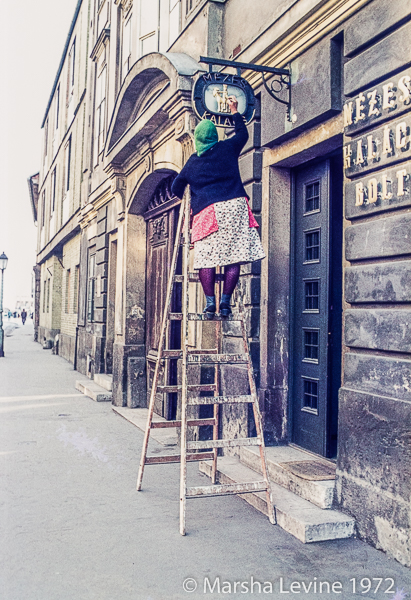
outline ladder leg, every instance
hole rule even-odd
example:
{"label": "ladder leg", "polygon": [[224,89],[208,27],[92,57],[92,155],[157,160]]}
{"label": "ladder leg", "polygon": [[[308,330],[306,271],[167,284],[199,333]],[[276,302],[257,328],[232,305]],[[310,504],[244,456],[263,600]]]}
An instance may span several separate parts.
{"label": "ladder leg", "polygon": [[259,448],[263,478],[267,486],[266,492],[266,496],[268,515],[269,519],[272,524],[276,524],[276,517],[272,497],[271,487],[269,479],[266,460],[264,439],[261,414],[259,406],[252,364],[244,317],[244,310],[241,296],[238,301],[241,317],[241,324],[243,339],[245,353],[248,355],[248,362],[247,366],[248,372],[248,377],[251,395],[253,399],[253,411],[257,435],[261,439],[261,444]]}
{"label": "ladder leg", "polygon": [[[213,408],[213,416],[216,424],[213,427],[213,440],[217,440],[219,436],[219,425],[220,407],[217,403]],[[214,455],[212,460],[211,477],[212,484],[216,484],[217,472],[218,449],[214,447],[213,453]],[[221,345],[222,331],[221,333],[222,323],[220,322],[216,322],[215,329],[217,353],[221,353],[222,349]],[[218,397],[220,388],[220,367],[217,363],[214,368],[215,369],[214,376],[214,380],[216,384],[216,388],[213,395]],[[217,309],[218,309],[221,297],[221,281],[218,281],[217,285],[216,302]],[[216,267],[216,273],[221,274],[221,267]]]}
{"label": "ladder leg", "polygon": [[136,488],[139,492],[141,488],[149,440],[151,425],[153,417],[155,399],[157,390],[162,354],[167,326],[168,316],[170,309],[171,300],[173,285],[173,278],[175,274],[182,229],[186,201],[182,200],[179,218],[177,226],[176,238],[168,282],[161,330],[158,351],[158,355],[155,368],[150,397],[149,408],[145,433],[142,450]]}
{"label": "ladder leg", "polygon": [[190,223],[190,210],[189,191],[187,191],[184,209],[185,214],[184,221],[183,282],[182,313],[183,311],[182,325],[183,350],[182,359],[182,383],[181,406],[181,447],[180,470],[180,534],[185,536],[186,532],[185,524],[186,502],[187,480],[187,374],[188,336],[188,310],[189,298],[188,294],[189,284],[189,261],[190,239],[189,225]]}

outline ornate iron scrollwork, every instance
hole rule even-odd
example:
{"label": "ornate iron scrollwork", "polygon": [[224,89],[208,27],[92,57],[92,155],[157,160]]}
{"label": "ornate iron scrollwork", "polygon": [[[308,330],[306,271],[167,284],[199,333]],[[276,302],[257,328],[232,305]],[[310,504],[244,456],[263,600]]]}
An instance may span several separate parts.
{"label": "ornate iron scrollwork", "polygon": [[[291,73],[290,69],[283,69],[258,65],[250,63],[245,63],[214,58],[204,57],[200,56],[200,62],[208,64],[211,72],[213,65],[219,65],[223,67],[227,66],[237,69],[237,75],[241,77],[241,69],[261,72],[264,85],[269,95],[277,101],[287,106],[287,120],[294,122],[294,120],[291,116]],[[284,89],[288,89],[288,97],[286,100],[278,96]],[[267,82],[267,74],[272,74],[273,76],[271,80]]]}
{"label": "ornate iron scrollwork", "polygon": [[[268,83],[263,71],[262,73],[262,78],[265,88],[270,95],[272,97],[277,101],[286,105],[287,107],[287,120],[292,122],[291,113],[291,74],[286,75],[284,74],[275,74]],[[287,99],[280,98],[278,94],[280,94],[284,89],[288,89],[288,95]]]}

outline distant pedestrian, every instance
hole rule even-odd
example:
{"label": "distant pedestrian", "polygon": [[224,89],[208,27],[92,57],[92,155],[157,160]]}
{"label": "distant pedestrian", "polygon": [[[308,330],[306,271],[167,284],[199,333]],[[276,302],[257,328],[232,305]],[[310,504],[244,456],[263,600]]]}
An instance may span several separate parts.
{"label": "distant pedestrian", "polygon": [[25,309],[23,309],[21,313],[22,324],[24,325],[27,317],[27,313]]}

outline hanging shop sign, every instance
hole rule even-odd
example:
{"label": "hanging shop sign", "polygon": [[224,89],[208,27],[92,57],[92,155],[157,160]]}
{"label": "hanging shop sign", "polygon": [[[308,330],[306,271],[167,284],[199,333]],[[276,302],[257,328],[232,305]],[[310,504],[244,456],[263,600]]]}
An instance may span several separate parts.
{"label": "hanging shop sign", "polygon": [[207,119],[213,121],[217,127],[234,127],[234,121],[230,111],[228,100],[230,96],[235,96],[238,103],[237,111],[243,116],[246,125],[253,119],[255,112],[255,106],[256,102],[253,90],[249,83],[243,78],[237,75],[214,72],[210,72],[200,76],[194,86],[192,98],[194,108],[197,115],[200,119]]}

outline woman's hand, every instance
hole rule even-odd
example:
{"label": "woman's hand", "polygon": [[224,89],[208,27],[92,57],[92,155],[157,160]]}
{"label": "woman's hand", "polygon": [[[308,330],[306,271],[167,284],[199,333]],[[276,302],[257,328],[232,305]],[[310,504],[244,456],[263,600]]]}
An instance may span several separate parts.
{"label": "woman's hand", "polygon": [[227,101],[228,103],[231,114],[233,114],[237,113],[238,102],[235,96],[229,96]]}

